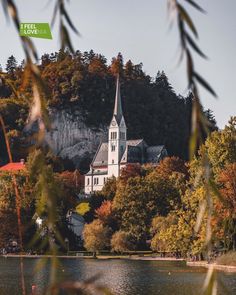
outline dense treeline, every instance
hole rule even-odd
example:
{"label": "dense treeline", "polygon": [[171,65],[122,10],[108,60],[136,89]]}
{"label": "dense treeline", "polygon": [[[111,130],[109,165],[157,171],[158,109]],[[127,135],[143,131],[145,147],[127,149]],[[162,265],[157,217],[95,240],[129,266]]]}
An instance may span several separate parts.
{"label": "dense treeline", "polygon": [[[188,159],[188,146],[191,124],[191,116],[192,98],[190,94],[185,98],[174,92],[164,72],[158,72],[155,78],[152,78],[143,71],[142,64],[134,64],[130,60],[124,63],[121,53],[108,64],[105,57],[92,51],[82,53],[78,51],[73,55],[67,52],[60,51],[53,54],[45,54],[41,57],[40,66],[43,78],[49,90],[50,95],[47,101],[48,106],[73,110],[79,109],[83,113],[85,121],[88,127],[97,127],[101,124],[106,126],[110,121],[114,103],[115,83],[115,77],[119,72],[121,79],[122,102],[128,129],[128,138],[144,138],[149,145],[165,144],[170,155],[175,155],[185,159]],[[32,95],[29,85],[31,79],[27,79],[27,69],[22,61],[20,66],[12,55],[7,61],[5,78],[0,84],[0,110],[3,115],[9,131],[11,129],[12,143],[24,137],[21,132],[27,117],[27,104],[23,97],[30,100]],[[216,128],[214,119],[210,111],[206,111],[206,115],[212,122],[212,129]],[[18,151],[14,150],[16,158],[20,156]],[[17,98],[14,89],[21,93]]]}
{"label": "dense treeline", "polygon": [[[83,216],[86,223],[84,230],[84,248],[90,251],[109,250],[121,253],[126,251],[151,249],[158,252],[167,253],[174,253],[178,256],[203,256],[206,252],[206,236],[209,226],[207,217],[208,213],[206,209],[207,194],[210,194],[212,219],[211,217],[213,251],[219,251],[236,250],[236,118],[235,116],[223,130],[212,132],[200,148],[197,155],[191,162],[187,162],[177,157],[167,157],[156,166],[150,165],[130,164],[123,169],[119,178],[110,178],[101,191],[94,194],[89,198],[78,198],[79,193],[83,190],[83,177],[77,172],[61,171],[60,165],[49,152],[35,149],[28,157],[25,171],[16,172],[17,183],[21,199],[21,218],[24,247],[26,251],[29,246],[28,242],[38,236],[37,243],[30,247],[47,251],[47,231],[50,224],[51,213],[55,214],[55,225],[52,233],[57,239],[58,246],[62,249],[63,247],[56,231],[60,232],[63,238],[68,238],[70,245],[70,249],[84,249],[78,240],[68,227],[69,223],[66,217],[68,210],[75,212]],[[2,227],[0,234],[0,247],[6,247],[10,239],[18,239],[16,212],[16,194],[12,181],[12,172],[0,172],[0,220]],[[203,165],[207,154],[212,170],[210,177],[211,189],[206,186],[206,177]],[[37,228],[35,223],[38,216],[43,220],[42,228]],[[47,185],[53,198],[51,202],[44,190]],[[37,177],[40,166],[44,163],[43,176]],[[202,211],[200,223],[198,214]]]}

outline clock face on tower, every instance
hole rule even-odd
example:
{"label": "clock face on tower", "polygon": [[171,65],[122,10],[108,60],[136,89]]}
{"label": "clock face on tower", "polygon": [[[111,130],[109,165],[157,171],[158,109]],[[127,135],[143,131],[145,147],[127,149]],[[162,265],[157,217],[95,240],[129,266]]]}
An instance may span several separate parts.
{"label": "clock face on tower", "polygon": [[116,124],[117,123],[113,120],[111,123],[112,126],[115,126]]}

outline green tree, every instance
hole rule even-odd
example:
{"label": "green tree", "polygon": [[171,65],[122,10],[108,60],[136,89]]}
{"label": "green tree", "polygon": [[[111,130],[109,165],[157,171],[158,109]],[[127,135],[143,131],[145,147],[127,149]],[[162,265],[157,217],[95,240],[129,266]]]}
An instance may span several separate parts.
{"label": "green tree", "polygon": [[149,236],[149,231],[152,219],[157,214],[165,216],[172,210],[179,207],[180,203],[180,193],[176,185],[176,178],[164,179],[160,177],[156,171],[155,171],[144,177],[132,177],[128,179],[127,183],[120,181],[117,190],[113,203],[113,207],[121,230],[125,231],[131,235],[136,239],[136,245],[138,248],[142,248],[146,247],[146,241]]}
{"label": "green tree", "polygon": [[217,174],[220,170],[224,168],[226,164],[232,163],[236,161],[236,117],[232,117],[227,126],[223,130],[215,131],[208,137],[203,147],[200,151],[200,155],[202,155],[204,151],[203,148],[205,148],[207,154],[212,167],[213,172]]}

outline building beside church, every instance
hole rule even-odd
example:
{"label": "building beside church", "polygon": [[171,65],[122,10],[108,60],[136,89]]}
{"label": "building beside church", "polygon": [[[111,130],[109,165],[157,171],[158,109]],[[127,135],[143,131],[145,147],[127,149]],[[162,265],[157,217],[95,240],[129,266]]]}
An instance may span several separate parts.
{"label": "building beside church", "polygon": [[0,172],[2,171],[6,172],[4,171],[10,172],[12,173],[22,171],[20,170],[25,170],[26,168],[25,163],[23,159],[21,159],[20,162],[11,162],[1,167],[0,168]]}
{"label": "building beside church", "polygon": [[164,145],[152,146],[148,146],[143,139],[127,140],[127,129],[122,109],[119,77],[117,78],[116,89],[115,102],[113,115],[108,132],[108,141],[100,144],[90,166],[90,170],[85,176],[85,193],[88,194],[102,189],[107,179],[113,176],[117,177],[120,175],[121,171],[127,164],[134,163],[138,163],[142,164],[149,163],[156,164],[168,154]]}

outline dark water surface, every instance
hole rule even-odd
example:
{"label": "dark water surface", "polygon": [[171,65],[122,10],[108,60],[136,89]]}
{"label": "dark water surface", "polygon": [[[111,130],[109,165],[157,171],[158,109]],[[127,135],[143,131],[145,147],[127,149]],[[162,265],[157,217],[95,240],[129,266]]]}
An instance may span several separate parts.
{"label": "dark water surface", "polygon": [[[206,269],[202,268],[185,266],[182,262],[162,261],[157,261],[119,260],[68,259],[61,259],[61,264],[58,270],[63,279],[61,280],[83,280],[99,273],[103,276],[97,281],[103,284],[110,288],[115,294],[140,295],[152,295],[156,294],[165,295],[191,295],[200,294],[201,289],[206,273]],[[19,273],[20,265],[20,259],[7,257],[9,258],[0,257],[0,295],[20,295],[20,277]],[[24,258],[24,270],[27,290],[27,294],[31,294],[31,285],[36,284],[38,291],[43,290],[48,281],[49,275],[49,265],[40,266],[42,268],[37,270],[37,265],[40,259]],[[218,295],[236,295],[236,274],[232,273],[228,273],[218,272]]]}

